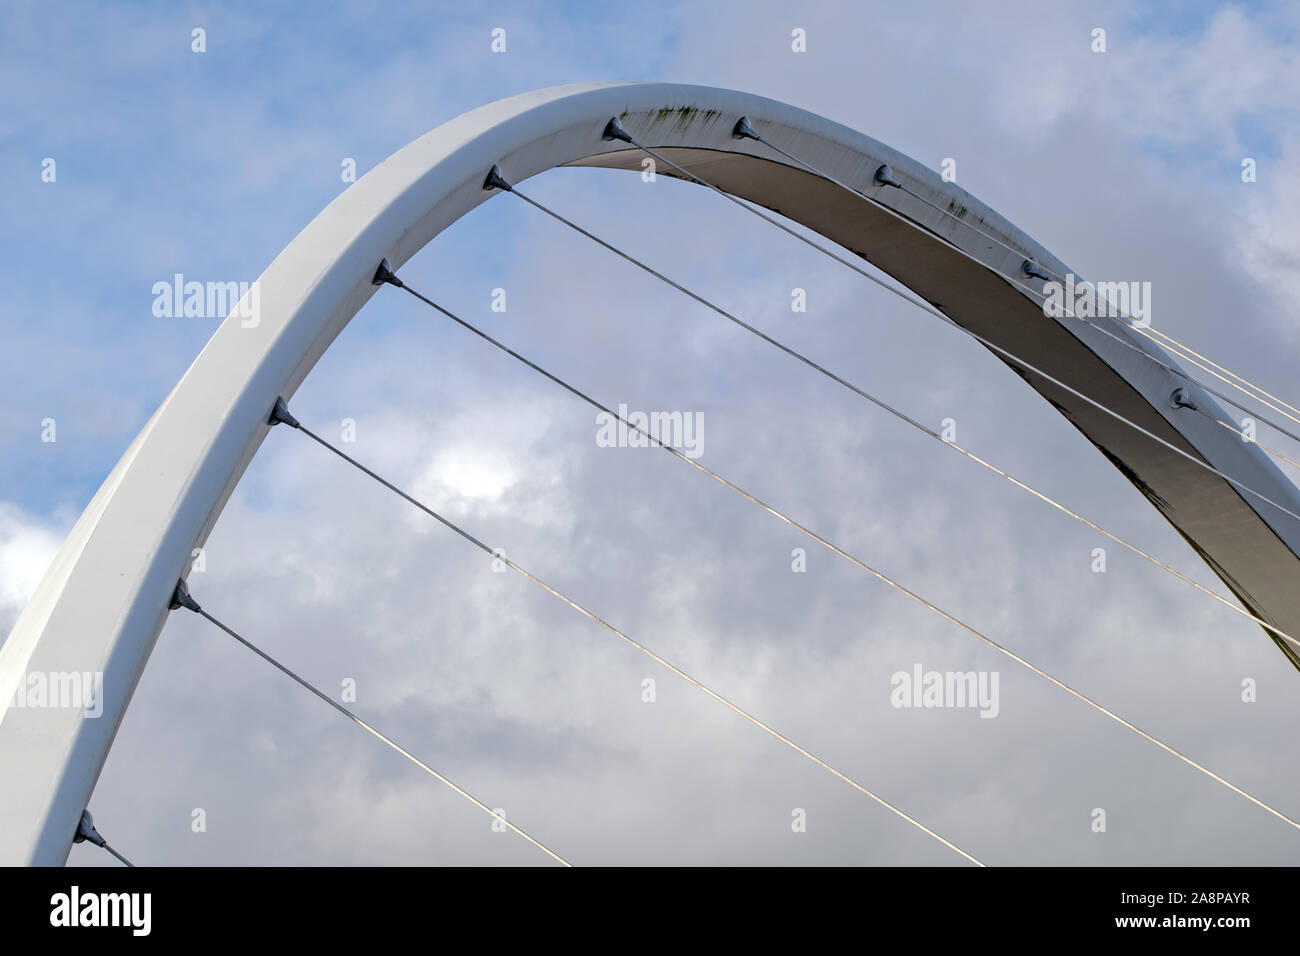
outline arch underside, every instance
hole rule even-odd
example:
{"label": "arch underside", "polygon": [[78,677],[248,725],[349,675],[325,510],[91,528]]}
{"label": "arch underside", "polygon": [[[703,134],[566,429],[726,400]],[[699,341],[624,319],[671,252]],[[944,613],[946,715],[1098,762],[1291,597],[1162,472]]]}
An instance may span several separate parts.
{"label": "arch underside", "polygon": [[[969,329],[1164,439],[1299,513],[1300,494],[1258,448],[1199,415],[1170,407],[1169,397],[1180,385],[1207,412],[1230,421],[1211,396],[1077,320],[1048,318],[1032,298],[1008,281],[1027,257],[1063,276],[1069,268],[977,199],[893,149],[823,118],[752,94],[673,84],[587,84],[523,94],[465,114],[412,142],[347,189],[290,243],[259,279],[260,322],[250,329],[235,314],[222,323],[180,382],[146,424],[81,517],[0,652],[0,821],[0,863],[61,863],[167,612],[171,594],[267,432],[266,417],[278,395],[290,397],[334,338],[375,291],[370,279],[385,256],[398,269],[432,238],[488,197],[481,183],[494,163],[512,183],[565,164],[640,170],[643,153],[601,138],[606,121],[617,114],[630,134],[723,189],[797,221],[861,256]],[[1007,362],[1121,470],[1195,548],[1252,613],[1291,633],[1300,633],[1300,524],[1038,376]],[[104,673],[103,716],[91,720],[76,712],[7,705],[23,674],[72,671]],[[770,140],[877,200],[920,229],[784,160],[764,145],[730,136],[741,114]],[[913,190],[940,208],[966,208],[959,222],[898,190],[877,187],[872,176],[884,162]],[[1110,331],[1171,366],[1173,358],[1117,322]],[[967,228],[966,222],[998,238],[1006,248]],[[1300,656],[1276,641],[1298,668]]]}
{"label": "arch underside", "polygon": [[[773,161],[760,170],[732,155],[693,149],[656,150],[723,190],[782,214],[831,239],[906,286],[961,325],[1173,445],[1296,512],[1297,488],[1257,447],[1188,410],[1173,408],[1170,399],[1176,388],[1186,388],[1199,407],[1223,421],[1235,420],[1213,397],[1079,320],[1046,318],[1038,304],[1004,276],[1017,275],[1025,258],[1048,264],[1059,275],[1071,270],[1033,242],[1015,243],[972,208],[971,222],[1024,254],[1015,255],[906,196],[872,185],[875,168],[848,183],[905,216],[913,226],[807,171]],[[1300,561],[1296,556],[1300,523],[1019,364],[990,350],[1077,428],[1175,528],[1249,611],[1289,633],[1296,633],[1284,622],[1300,623]],[[1097,319],[1099,325],[1167,365],[1181,367],[1174,357],[1116,320]],[[642,152],[625,148],[571,164],[639,170]],[[943,208],[973,205],[963,190],[937,188],[927,199]],[[1292,645],[1264,630],[1298,670],[1300,655]],[[1003,259],[999,275],[967,258],[982,246],[981,261]],[[932,187],[949,185],[927,172]],[[1246,461],[1252,466],[1252,478],[1244,478]],[[670,169],[657,175],[681,176]]]}

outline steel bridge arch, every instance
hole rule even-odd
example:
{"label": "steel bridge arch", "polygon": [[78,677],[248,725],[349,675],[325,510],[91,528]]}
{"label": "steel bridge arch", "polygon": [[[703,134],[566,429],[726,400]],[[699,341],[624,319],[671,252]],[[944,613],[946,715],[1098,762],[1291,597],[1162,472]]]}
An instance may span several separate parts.
{"label": "steel bridge arch", "polygon": [[[81,516],[0,651],[0,864],[63,864],[129,701],[166,618],[173,591],[268,431],[267,417],[277,396],[290,397],[341,330],[376,291],[371,279],[384,257],[398,269],[430,240],[493,194],[483,190],[484,176],[496,164],[512,184],[564,164],[641,170],[642,152],[601,135],[615,115],[631,135],[728,192],[796,220],[874,264],[962,325],[1287,508],[1300,513],[1300,493],[1256,446],[1200,416],[1171,406],[1170,395],[1181,386],[1201,408],[1226,417],[1210,395],[1076,319],[1048,317],[1027,290],[1011,282],[1028,258],[1063,276],[1069,267],[984,204],[906,156],[860,133],[789,105],[747,93],[679,84],[603,83],[556,87],[515,96],[469,112],[420,137],[385,160],[336,198],[280,253],[258,280],[260,315],[256,326],[232,312],[122,456]],[[1239,493],[1232,485],[1025,369],[1016,370],[1099,448],[1169,520],[1253,614],[1290,633],[1300,634],[1300,523]],[[102,716],[89,719],[77,709],[15,707],[10,699],[27,673],[103,672]],[[732,136],[741,115],[769,140],[893,210],[898,217],[821,179],[758,142]],[[1111,332],[1175,368],[1173,357],[1117,322]],[[874,181],[884,163],[915,193],[937,207]],[[1273,638],[1298,667],[1300,656]],[[940,209],[966,210],[960,221]]]}

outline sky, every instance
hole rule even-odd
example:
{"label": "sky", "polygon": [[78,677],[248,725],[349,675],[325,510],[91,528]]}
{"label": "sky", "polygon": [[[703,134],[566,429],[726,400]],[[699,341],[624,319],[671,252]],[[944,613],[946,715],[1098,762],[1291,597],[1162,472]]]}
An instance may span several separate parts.
{"label": "sky", "polygon": [[[600,79],[688,82],[760,93],[854,127],[935,169],[954,158],[958,182],[1083,274],[1152,282],[1154,325],[1292,402],[1300,269],[1300,9],[1293,4],[1101,3],[654,3],[338,4],[6,3],[0,13],[0,268],[7,291],[0,322],[0,634],[7,634],[77,515],[221,320],[155,315],[155,282],[252,280],[342,189],[348,159],[360,175],[415,138],[479,105],[536,88]],[[995,865],[1296,864],[1299,833],[665,454],[649,449],[599,447],[593,410],[394,289],[383,289],[346,328],[292,400],[294,415],[328,437],[355,423],[349,451],[536,574],[984,862]],[[329,693],[355,682],[357,713],[576,865],[967,865],[963,859],[693,688],[304,439],[279,428],[263,444],[217,524],[189,586],[205,608]],[[402,278],[607,405],[703,415],[702,461],[1262,800],[1296,815],[1298,675],[1252,622],[1115,546],[1103,574],[1091,570],[1101,537],[880,412],[520,203],[497,196],[440,235],[402,269]],[[552,861],[193,615],[173,614],[160,636],[91,800],[99,830],[136,864],[550,865]],[[610,170],[556,169],[529,181],[529,193],[933,427],[952,417],[962,444],[1222,594],[1222,585],[1138,492],[1038,395],[976,344],[697,186]],[[923,670],[998,674],[998,712],[893,707],[893,674]],[[84,843],[70,863],[116,865]],[[793,288],[806,289],[807,312],[791,311]]]}

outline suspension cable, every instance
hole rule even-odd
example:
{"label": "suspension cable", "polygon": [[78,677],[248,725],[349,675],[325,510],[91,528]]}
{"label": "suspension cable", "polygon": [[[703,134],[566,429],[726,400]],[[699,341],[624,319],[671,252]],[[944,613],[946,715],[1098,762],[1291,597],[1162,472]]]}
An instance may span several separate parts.
{"label": "suspension cable", "polygon": [[[1227,397],[1221,392],[1183,373],[1178,372],[1185,378],[1216,397],[1223,399],[1238,410],[1246,413],[1291,439],[1300,442],[1300,435],[1281,425],[1264,415]],[[1165,347],[1170,349],[1180,358],[1244,392],[1241,387],[1231,382],[1223,375],[1208,367],[1214,363],[1205,364],[1179,351],[1183,346],[1175,344],[1172,339]],[[1269,408],[1296,422],[1300,422],[1300,418],[1284,410],[1277,404],[1262,397],[1251,395],[1259,402]],[[1282,405],[1287,404],[1280,399],[1275,400]],[[1227,372],[1230,376],[1235,373]]]}
{"label": "suspension cable", "polygon": [[1241,428],[1208,413],[1193,404],[1189,405],[1182,406],[1187,407],[1213,422],[1238,435],[1245,442],[1254,443],[1280,460],[1296,468],[1300,468],[1300,462],[1296,461],[1279,450],[1273,448],[1255,439],[1245,438]]}
{"label": "suspension cable", "polygon": [[[1135,319],[1121,308],[1113,316],[1098,292],[1090,288],[1081,294],[1093,303],[1095,314],[1123,325],[1174,353],[1178,358],[1206,372],[1252,399],[1300,425],[1300,410],[1247,379],[1216,363],[1154,326]],[[1213,387],[1164,361],[1071,309],[1064,312],[1063,316],[1077,319],[1162,367],[1242,411],[1255,415],[1255,411]],[[946,217],[1015,254],[1023,256],[1022,252],[971,222],[938,205],[899,182],[901,190]],[[761,137],[754,138],[840,187],[885,209],[889,207],[814,167]],[[1035,298],[1045,302],[1048,297],[1023,278],[999,272],[1003,278],[1014,283]],[[1295,441],[1300,439],[1293,431],[1264,416],[1258,416],[1261,421]],[[1066,281],[1057,271],[1041,263],[1035,263],[1035,268],[1041,270],[1055,280]],[[954,244],[948,243],[955,249],[962,250]],[[899,217],[910,224],[910,219]]]}
{"label": "suspension cable", "polygon": [[136,866],[110,845],[97,830],[94,824],[93,817],[87,808],[82,813],[76,833],[73,839],[73,843],[87,842],[105,850],[128,868],[132,868]]}
{"label": "suspension cable", "polygon": [[928,827],[790,739],[672,663],[545,582],[445,517],[426,505],[303,425],[290,413],[282,398],[278,398],[269,420],[272,425],[283,423],[305,435],[464,539],[566,604],[763,731],[971,862],[983,868],[984,864]]}
{"label": "suspension cable", "polygon": [[[395,285],[495,346],[642,436],[650,442],[690,465],[825,547],[983,642],[990,647],[1052,683],[1099,712],[1126,727],[1182,761],[1298,829],[1300,823],[1251,795],[1077,690],[1011,651],[979,630],[950,614],[889,576],[836,545],[807,526],[782,512],[643,429],[633,424],[607,407],[488,335],[403,283],[385,264],[381,264],[374,280]],[[491,549],[387,482],[317,436],[311,435],[319,442],[489,553]],[[589,616],[593,615],[519,568],[520,572]],[[277,402],[277,415],[282,403]],[[609,629],[613,628],[593,617]]]}
{"label": "suspension cable", "polygon": [[[851,383],[842,383],[881,409],[948,448],[953,450],[1158,567],[1268,631],[1300,649],[1300,640],[1236,603],[1210,589],[1146,551],[1103,527],[1058,501],[952,441],[945,440],[940,434],[870,393]],[[541,367],[464,319],[448,310],[404,283],[386,266],[381,266],[375,278],[397,286],[461,326],[545,377],[596,409],[626,424],[626,420],[595,399]],[[655,439],[656,443],[698,469],[734,487],[692,459]],[[784,345],[774,343],[784,350],[788,350]],[[830,376],[840,381],[833,373],[826,372]],[[762,332],[755,333],[766,339]]]}
{"label": "suspension cable", "polygon": [[[1201,459],[1181,449],[1099,402],[976,333],[963,327],[930,305],[891,286],[830,250],[816,243],[709,183],[699,180],[704,185],[820,251],[915,306],[931,314],[1019,366],[1038,375],[1187,460],[1299,521],[1299,514]],[[485,180],[485,188],[499,188],[519,198],[670,286],[843,386],[865,398],[871,398],[844,379],[760,331],[719,306],[683,286],[652,267],[521,192],[502,178],[498,168],[494,166]],[[640,146],[654,157],[659,154]]]}
{"label": "suspension cable", "polygon": [[1243,383],[1261,394],[1279,403],[1292,412],[1300,415],[1300,410],[1282,399],[1259,386],[1221,366],[1204,356],[1152,326],[1147,326],[1151,331],[1193,356],[1204,361],[1214,368]]}
{"label": "suspension cable", "polygon": [[[1299,520],[1300,516],[1157,436],[1098,402],[975,332],[961,325],[933,306],[888,283],[828,248],[809,238],[750,204],[736,197],[629,136],[614,117],[606,127],[606,138],[620,139],[629,143],[742,208],[776,227],[927,313],[937,318],[998,354],[1027,370],[1035,373],[1181,455]],[[1100,326],[1094,328],[1183,378],[1188,378],[1184,372],[1166,364]],[[954,245],[952,248],[985,269],[990,268]],[[1237,404],[1209,387],[1195,383],[1232,404]],[[892,215],[907,223],[911,221],[882,205]],[[1273,427],[1289,435],[1285,428],[1269,421]],[[489,174],[488,185],[496,185]]]}
{"label": "suspension cable", "polygon": [[468,792],[454,783],[384,734],[233,630],[201,607],[191,596],[184,581],[179,581],[172,599],[171,608],[183,607],[200,615],[236,641],[323,701],[331,707],[496,820],[565,867],[572,867],[570,863]]}
{"label": "suspension cable", "polygon": [[[1152,326],[1139,322],[1123,312],[1116,316],[1104,315],[1106,310],[1098,309],[1099,314],[1116,321],[1127,320],[1124,324],[1151,340],[1156,341],[1147,331],[1153,332],[1175,348],[1175,354],[1296,423],[1300,423],[1300,411],[1245,379],[1220,366]],[[771,142],[753,129],[743,116],[736,125],[733,135],[759,142],[838,187],[876,206],[917,231],[920,226],[877,199],[849,185]],[[1006,250],[1023,257],[1023,252],[966,220],[943,208],[898,181],[887,166],[877,172],[876,185],[895,187],[945,216],[975,232]],[[1253,410],[1127,341],[1084,316],[1077,315],[1071,310],[1064,315],[1080,320],[1126,347],[1243,411],[1254,414]],[[1055,279],[1064,279],[1055,270],[1034,262],[1035,272],[1019,277],[992,270],[1035,298],[1046,301],[1047,296],[1030,286],[1025,279],[1040,272]],[[1258,394],[1251,392],[1214,371],[1224,372],[1297,414],[1292,414]],[[1299,442],[1300,436],[1260,415],[1260,420]],[[945,238],[950,247],[984,268],[991,268]],[[1093,289],[1086,293],[1098,307],[1103,303],[1100,297]],[[647,152],[652,152],[638,143],[632,143]],[[671,165],[684,172],[680,166]],[[1179,349],[1191,354],[1182,354]]]}

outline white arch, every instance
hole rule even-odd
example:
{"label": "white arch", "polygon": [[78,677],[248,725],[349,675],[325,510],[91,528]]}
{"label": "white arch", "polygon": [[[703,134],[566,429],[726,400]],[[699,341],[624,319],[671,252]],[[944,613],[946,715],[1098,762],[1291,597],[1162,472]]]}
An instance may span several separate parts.
{"label": "white arch", "polygon": [[[639,169],[642,154],[600,134],[615,114],[631,134],[727,190],[796,219],[865,257],[969,328],[1296,512],[1300,494],[1258,449],[1200,416],[1169,407],[1169,396],[1183,381],[1076,320],[1046,318],[1037,303],[998,274],[1016,275],[1026,257],[1064,275],[1067,266],[973,197],[903,155],[859,133],[785,104],[744,93],[684,85],[611,83],[568,86],[524,94],[472,111],[419,138],[383,162],[337,198],[287,246],[260,278],[260,322],[248,329],[235,313],[228,317],[126,452],[80,518],[0,652],[0,863],[62,864],[128,703],[168,612],[170,595],[267,432],[266,419],[277,395],[290,397],[334,338],[375,291],[370,279],[383,257],[399,268],[432,238],[490,196],[481,186],[493,163],[514,183],[565,163]],[[1056,387],[1026,378],[1112,459],[1184,535],[1255,614],[1292,633],[1300,633],[1300,526],[1264,505],[1251,506],[1232,486]],[[102,717],[86,719],[78,710],[13,707],[9,700],[26,673],[103,672]],[[730,135],[742,114],[769,139],[923,226],[919,231],[789,163],[759,143]],[[873,173],[886,162],[903,182],[940,208],[966,209],[964,219],[1006,243],[1006,249],[900,191],[875,187]],[[1172,357],[1116,326],[1135,346],[1173,365]],[[1188,389],[1203,409],[1218,409],[1209,395]]]}

